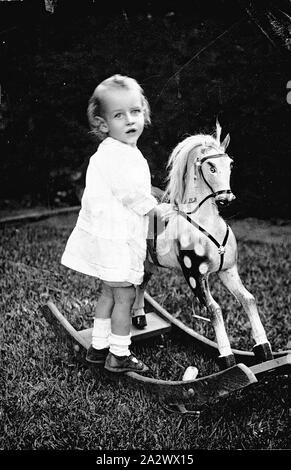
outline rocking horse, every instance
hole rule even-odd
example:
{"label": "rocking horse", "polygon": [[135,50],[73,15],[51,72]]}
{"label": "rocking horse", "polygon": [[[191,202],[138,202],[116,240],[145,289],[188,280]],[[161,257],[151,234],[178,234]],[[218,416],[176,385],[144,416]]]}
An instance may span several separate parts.
{"label": "rocking horse", "polygon": [[194,295],[205,309],[214,329],[219,352],[219,364],[221,369],[227,369],[236,363],[226,331],[221,308],[211,295],[208,280],[210,274],[217,273],[222,282],[241,304],[250,322],[254,344],[253,351],[258,362],[272,360],[272,351],[259,315],[254,296],[244,286],[239,275],[237,265],[237,243],[232,230],[219,214],[219,208],[225,206],[235,199],[230,187],[230,178],[233,162],[226,152],[230,139],[228,134],[221,144],[221,126],[216,123],[216,136],[199,134],[187,137],[174,148],[168,160],[169,175],[166,190],[160,208],[166,215],[171,207],[173,212],[166,216],[165,229],[157,231],[154,227],[149,227],[148,242],[148,253],[143,284],[137,288],[132,320],[135,327],[142,329],[146,326],[146,318],[144,310],[144,296],[146,287],[153,273],[153,265],[168,268],[176,268],[182,271],[187,282]]}
{"label": "rocking horse", "polygon": [[[215,136],[199,134],[188,137],[178,144],[170,156],[168,163],[169,172],[166,190],[159,208],[164,216],[164,227],[150,226],[148,236],[148,254],[145,265],[145,274],[143,282],[136,290],[136,298],[134,303],[131,334],[134,342],[173,332],[177,326],[178,331],[185,333],[195,346],[201,346],[205,353],[215,358],[221,370],[200,378],[187,374],[196,368],[187,367],[182,380],[164,380],[131,372],[124,373],[139,386],[158,396],[159,400],[166,402],[168,409],[172,407],[182,413],[196,414],[184,406],[188,403],[197,406],[213,402],[234,392],[257,382],[263,376],[290,374],[291,364],[290,350],[272,352],[258,312],[254,297],[244,286],[239,276],[237,266],[237,246],[235,237],[231,229],[219,214],[219,208],[229,204],[235,197],[230,188],[230,178],[233,161],[225,152],[229,142],[229,135],[220,143],[221,126],[217,123]],[[193,293],[207,312],[215,332],[216,342],[209,340],[182,323],[179,319],[169,313],[148,294],[146,287],[157,266],[180,269]],[[217,273],[221,281],[242,305],[249,319],[254,343],[253,352],[232,349],[226,331],[221,308],[211,295],[208,282],[211,273]],[[60,339],[68,338],[74,342],[74,349],[78,352],[80,347],[88,349],[92,340],[92,327],[77,331],[52,301],[40,307],[41,312]],[[144,310],[145,301],[153,308],[147,315]]]}

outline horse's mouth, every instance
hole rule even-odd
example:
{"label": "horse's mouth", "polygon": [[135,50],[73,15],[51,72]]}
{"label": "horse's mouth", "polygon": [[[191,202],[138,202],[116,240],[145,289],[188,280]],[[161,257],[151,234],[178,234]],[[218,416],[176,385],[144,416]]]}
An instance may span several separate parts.
{"label": "horse's mouth", "polygon": [[229,204],[230,206],[231,201],[227,200],[218,200],[217,202],[216,200],[216,205],[220,208],[224,208],[228,206]]}
{"label": "horse's mouth", "polygon": [[217,197],[215,200],[215,202],[218,208],[222,209],[227,207],[228,206],[236,199],[235,195],[231,192],[230,192],[221,197]]}

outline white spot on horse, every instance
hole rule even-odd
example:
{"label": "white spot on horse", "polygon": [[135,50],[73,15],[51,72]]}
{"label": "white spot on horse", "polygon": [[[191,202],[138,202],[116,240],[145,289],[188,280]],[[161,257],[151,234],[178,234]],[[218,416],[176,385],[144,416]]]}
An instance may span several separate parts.
{"label": "white spot on horse", "polygon": [[184,256],[183,261],[185,265],[188,269],[190,269],[192,265],[191,260],[188,256]]}
{"label": "white spot on horse", "polygon": [[192,288],[196,288],[196,282],[194,278],[192,277],[190,277],[189,280],[189,282]]}
{"label": "white spot on horse", "polygon": [[205,262],[201,263],[199,267],[199,271],[201,274],[205,274],[208,270],[208,266],[207,263],[203,263]]}
{"label": "white spot on horse", "polygon": [[182,247],[187,247],[190,243],[190,237],[188,233],[182,233],[181,237],[180,238],[180,242]]}
{"label": "white spot on horse", "polygon": [[195,252],[198,256],[203,256],[205,254],[205,250],[204,246],[200,243],[196,243],[194,248]]}

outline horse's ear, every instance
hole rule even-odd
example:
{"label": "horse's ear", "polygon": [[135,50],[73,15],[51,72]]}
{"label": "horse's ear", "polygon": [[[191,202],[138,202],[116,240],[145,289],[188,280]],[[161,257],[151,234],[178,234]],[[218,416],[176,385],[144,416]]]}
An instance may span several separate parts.
{"label": "horse's ear", "polygon": [[221,145],[224,149],[225,151],[228,146],[230,141],[230,136],[231,135],[227,134]]}
{"label": "horse's ear", "polygon": [[218,120],[217,118],[216,120],[216,140],[218,144],[219,145],[220,145],[220,141],[221,131],[222,129]]}

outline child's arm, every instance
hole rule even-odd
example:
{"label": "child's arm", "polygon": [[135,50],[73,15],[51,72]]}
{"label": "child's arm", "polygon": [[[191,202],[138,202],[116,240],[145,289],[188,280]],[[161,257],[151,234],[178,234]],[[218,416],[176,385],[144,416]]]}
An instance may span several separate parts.
{"label": "child's arm", "polygon": [[151,194],[148,182],[148,172],[147,168],[139,163],[137,164],[125,154],[126,155],[119,155],[118,159],[115,158],[110,161],[108,157],[107,161],[108,169],[107,173],[111,190],[117,199],[121,201],[124,206],[126,206],[135,212],[140,215],[145,215],[158,204],[157,200]]}

